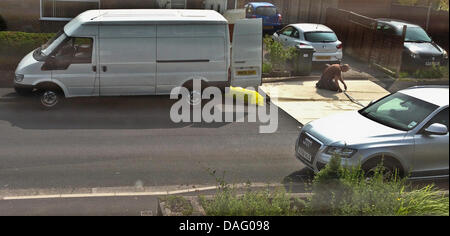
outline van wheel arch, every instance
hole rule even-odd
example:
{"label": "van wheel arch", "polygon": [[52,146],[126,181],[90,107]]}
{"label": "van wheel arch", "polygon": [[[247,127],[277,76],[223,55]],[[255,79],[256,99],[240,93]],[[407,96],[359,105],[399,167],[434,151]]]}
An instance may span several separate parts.
{"label": "van wheel arch", "polygon": [[37,84],[35,87],[38,92],[41,91],[41,92],[47,90],[53,90],[60,93],[64,98],[66,96],[64,90],[58,85],[54,83],[50,82],[44,82]]}
{"label": "van wheel arch", "polygon": [[397,174],[398,174],[399,177],[405,177],[405,171],[403,166],[401,162],[396,158],[392,156],[383,154],[382,155],[378,155],[371,158],[364,162],[361,166],[362,170],[366,173],[376,167],[382,162],[384,167],[389,169],[392,171],[398,170]]}
{"label": "van wheel arch", "polygon": [[[185,82],[182,86],[183,87],[189,89],[187,90],[191,90],[193,87],[194,80],[192,79],[193,80],[189,80]],[[208,82],[203,79],[199,79],[201,82],[201,87],[203,91],[206,87],[210,86],[209,85]]]}

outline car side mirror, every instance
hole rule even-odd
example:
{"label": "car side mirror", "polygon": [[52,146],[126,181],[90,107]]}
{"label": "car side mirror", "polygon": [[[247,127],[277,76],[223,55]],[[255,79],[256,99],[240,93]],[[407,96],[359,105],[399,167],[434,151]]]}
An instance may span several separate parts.
{"label": "car side mirror", "polygon": [[432,135],[446,135],[448,133],[448,129],[446,125],[441,124],[437,123],[434,123],[424,130],[425,132],[425,134]]}

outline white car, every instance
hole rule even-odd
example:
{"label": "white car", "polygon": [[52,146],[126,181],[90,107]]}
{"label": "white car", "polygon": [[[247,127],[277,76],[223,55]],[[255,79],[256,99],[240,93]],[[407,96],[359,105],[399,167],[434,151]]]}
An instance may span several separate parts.
{"label": "white car", "polygon": [[271,37],[276,41],[282,43],[286,47],[293,47],[297,45],[308,45],[313,47],[316,51],[313,56],[313,62],[340,63],[343,57],[343,49],[342,42],[338,40],[337,36],[331,29],[326,26],[319,24],[301,23],[303,24],[291,24],[276,33]]}
{"label": "white car", "polygon": [[362,169],[370,176],[381,161],[387,172],[392,174],[396,171],[401,176],[406,176],[412,179],[424,179],[449,178],[449,86],[417,86],[394,93],[381,99],[358,111],[345,112],[313,121],[305,125],[302,129],[296,143],[296,157],[309,168],[317,172],[324,168],[334,154],[341,157],[342,165],[348,167],[361,165]]}

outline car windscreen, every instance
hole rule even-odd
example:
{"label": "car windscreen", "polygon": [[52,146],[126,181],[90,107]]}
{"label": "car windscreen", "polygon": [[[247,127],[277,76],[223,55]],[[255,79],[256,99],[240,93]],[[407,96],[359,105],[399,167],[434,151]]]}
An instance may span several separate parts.
{"label": "car windscreen", "polygon": [[276,7],[259,7],[257,8],[256,9],[255,13],[256,15],[267,16],[273,16],[277,14],[277,10]]}
{"label": "car windscreen", "polygon": [[430,42],[432,41],[430,37],[428,35],[422,28],[418,27],[407,27],[405,38],[405,41],[410,42]]}
{"label": "car windscreen", "polygon": [[434,111],[438,108],[438,106],[424,101],[399,92],[386,97],[360,111],[360,114],[372,120],[392,128],[404,131],[412,130]]}
{"label": "car windscreen", "polygon": [[305,33],[305,40],[311,42],[335,42],[338,40],[337,37],[334,32],[309,32]]}

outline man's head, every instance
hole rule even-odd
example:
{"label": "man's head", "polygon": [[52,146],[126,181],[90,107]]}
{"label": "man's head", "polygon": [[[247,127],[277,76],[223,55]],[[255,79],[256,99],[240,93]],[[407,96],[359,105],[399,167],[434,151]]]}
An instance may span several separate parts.
{"label": "man's head", "polygon": [[342,72],[346,72],[350,70],[350,66],[347,64],[343,64],[345,65],[341,65],[341,70]]}

